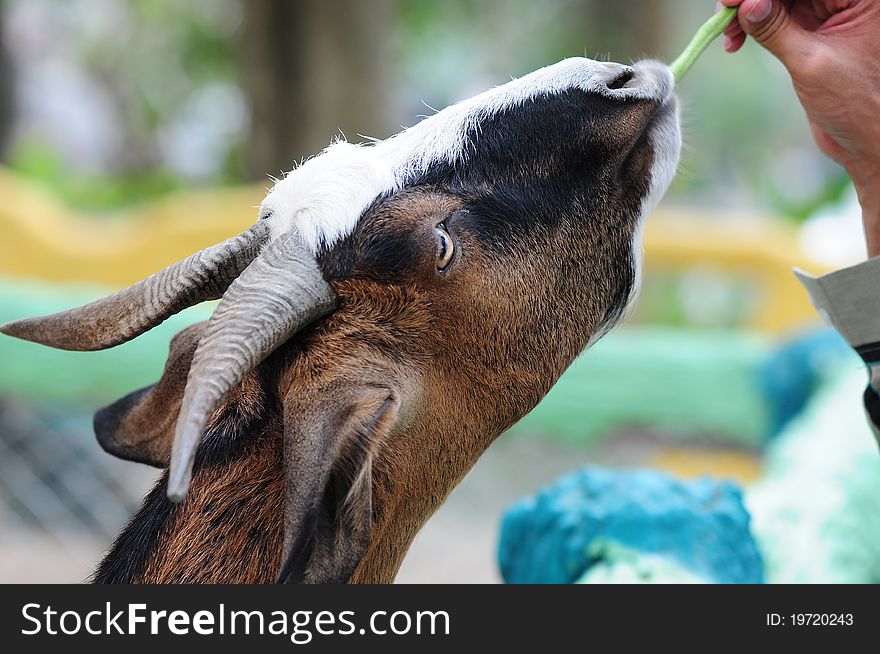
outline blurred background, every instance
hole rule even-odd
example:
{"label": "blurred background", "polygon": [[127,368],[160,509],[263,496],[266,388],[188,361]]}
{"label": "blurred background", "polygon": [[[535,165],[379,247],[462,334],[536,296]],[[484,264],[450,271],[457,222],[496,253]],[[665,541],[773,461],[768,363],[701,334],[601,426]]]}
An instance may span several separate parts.
{"label": "blurred background", "polygon": [[[832,332],[823,330],[790,270],[796,266],[817,274],[864,258],[858,207],[846,174],[817,151],[784,69],[753,43],[736,56],[724,55],[719,42],[705,54],[680,88],[686,146],[677,180],[646,230],[646,278],[638,311],[630,322],[580,358],[536,411],[494,445],[418,537],[398,580],[436,582],[653,580],[880,581],[880,461],[858,404],[865,371]],[[339,136],[383,138],[445,105],[570,55],[627,62],[645,57],[672,60],[715,5],[691,0],[282,0],[0,0],[0,321],[67,308],[119,288],[240,229],[257,217],[255,208],[271,181]],[[154,470],[110,458],[95,444],[90,420],[95,409],[159,378],[172,333],[211,312],[198,306],[124,347],[96,354],[65,353],[0,338],[0,581],[83,581],[157,475]],[[573,544],[548,526],[529,532],[542,514],[564,519],[553,499],[577,488],[582,559],[565,578],[543,576]],[[748,574],[728,580],[680,551],[695,539],[742,563]],[[713,512],[723,509],[739,527],[730,532]],[[523,542],[556,543],[531,553]],[[588,465],[579,476],[554,479]]]}

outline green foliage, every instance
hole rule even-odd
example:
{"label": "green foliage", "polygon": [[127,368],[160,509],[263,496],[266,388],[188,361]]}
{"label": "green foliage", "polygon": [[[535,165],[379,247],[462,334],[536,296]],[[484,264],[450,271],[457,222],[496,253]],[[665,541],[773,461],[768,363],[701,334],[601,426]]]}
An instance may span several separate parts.
{"label": "green foliage", "polygon": [[[217,84],[243,92],[243,80],[255,73],[244,69],[241,38],[242,5],[235,0],[192,3],[169,0],[134,0],[103,5],[49,0],[8,0],[4,6],[7,15],[20,7],[42,6],[52,17],[52,48],[99,85],[120,122],[107,128],[117,130],[118,151],[101,173],[80,172],[49,138],[26,132],[27,140],[16,143],[9,156],[12,167],[55,189],[65,199],[81,209],[110,209],[146,200],[179,187],[197,184],[234,184],[243,181],[248,142],[246,123],[227,135],[209,155],[211,173],[185,176],[165,170],[160,137],[168,138],[168,126],[180,123],[198,102],[200,91]],[[387,65],[393,93],[388,94],[389,124],[412,124],[427,104],[438,108],[492,85],[571,55],[626,61],[647,56],[669,60],[712,10],[711,2],[638,0],[616,3],[593,0],[397,0]],[[800,222],[825,204],[837,202],[849,183],[839,169],[823,164],[784,69],[769,55],[751,41],[737,56],[726,55],[716,41],[702,56],[681,90],[686,145],[680,172],[669,194],[669,202],[778,213]],[[34,59],[44,53],[16,53]]]}
{"label": "green foliage", "polygon": [[166,170],[158,169],[144,173],[112,174],[90,174],[76,171],[64,166],[57,154],[50,148],[33,141],[18,143],[11,155],[8,163],[11,169],[43,185],[57,195],[60,199],[73,208],[89,212],[109,211],[145,202],[182,187],[182,181]]}
{"label": "green foliage", "polygon": [[851,180],[842,168],[834,167],[832,172],[828,173],[819,184],[814,185],[805,196],[795,199],[790,199],[783,194],[778,186],[771,184],[766,184],[763,179],[756,177],[753,182],[755,188],[763,191],[766,198],[775,211],[797,223],[802,223],[825,207],[840,204],[844,199],[847,193],[851,188]]}

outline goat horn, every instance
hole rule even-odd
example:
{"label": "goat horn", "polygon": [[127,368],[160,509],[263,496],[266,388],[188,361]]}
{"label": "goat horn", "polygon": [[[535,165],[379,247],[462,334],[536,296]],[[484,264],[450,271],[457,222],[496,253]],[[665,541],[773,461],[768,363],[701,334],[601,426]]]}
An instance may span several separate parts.
{"label": "goat horn", "polygon": [[239,235],[194,254],[113,295],[80,307],[42,317],[23,319],[0,325],[0,332],[22,339],[65,350],[89,351],[109,348],[128,341],[144,333],[180,311],[203,301],[217,299],[254,259],[268,239],[269,227],[265,221],[259,221]]}
{"label": "goat horn", "polygon": [[197,347],[189,373],[178,419],[172,449],[167,497],[174,502],[181,502],[187,494],[196,450],[208,420],[229,392],[241,382],[246,375],[270,353],[304,326],[326,315],[336,307],[336,297],[319,269],[314,257],[295,233],[289,233],[268,245],[262,254],[254,260],[228,288],[209,321]]}

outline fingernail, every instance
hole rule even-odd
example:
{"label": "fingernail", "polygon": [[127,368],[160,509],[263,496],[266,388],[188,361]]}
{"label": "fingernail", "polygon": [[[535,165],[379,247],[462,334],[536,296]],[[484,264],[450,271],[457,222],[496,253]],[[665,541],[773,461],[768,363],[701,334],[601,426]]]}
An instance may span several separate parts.
{"label": "fingernail", "polygon": [[772,8],[772,0],[758,0],[747,10],[745,18],[749,21],[755,23],[759,23],[765,20],[771,12]]}
{"label": "fingernail", "polygon": [[730,51],[732,47],[733,43],[733,39],[729,35],[725,34],[723,38],[723,46],[725,51]]}

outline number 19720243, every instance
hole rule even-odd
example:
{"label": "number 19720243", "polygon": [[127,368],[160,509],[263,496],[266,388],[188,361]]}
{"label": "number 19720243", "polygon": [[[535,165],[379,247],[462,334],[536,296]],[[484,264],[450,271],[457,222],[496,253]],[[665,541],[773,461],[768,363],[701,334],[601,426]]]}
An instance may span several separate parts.
{"label": "number 19720243", "polygon": [[854,623],[854,616],[850,613],[796,613],[785,615],[774,613],[768,613],[766,616],[766,626],[852,626]]}

